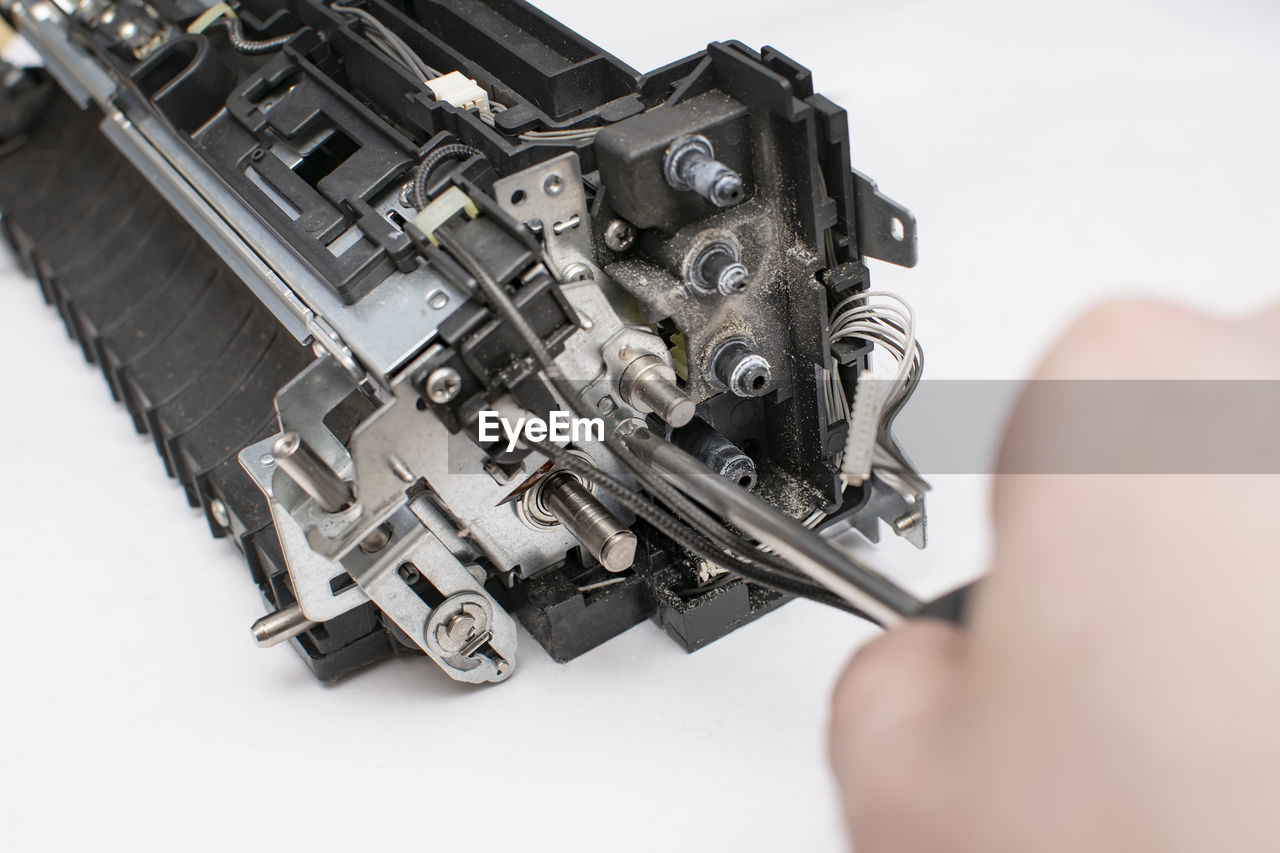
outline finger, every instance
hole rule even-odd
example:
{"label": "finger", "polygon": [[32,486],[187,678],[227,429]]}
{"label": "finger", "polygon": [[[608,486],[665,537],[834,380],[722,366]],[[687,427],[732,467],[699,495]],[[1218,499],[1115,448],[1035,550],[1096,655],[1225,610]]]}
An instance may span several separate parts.
{"label": "finger", "polygon": [[944,773],[939,725],[948,708],[966,640],[956,629],[939,622],[923,620],[895,629],[859,652],[847,667],[836,688],[833,700],[830,740],[833,767],[840,786],[856,849],[870,853],[921,849],[935,841],[931,834],[939,823],[923,815],[939,803],[924,792],[948,787],[938,781]]}

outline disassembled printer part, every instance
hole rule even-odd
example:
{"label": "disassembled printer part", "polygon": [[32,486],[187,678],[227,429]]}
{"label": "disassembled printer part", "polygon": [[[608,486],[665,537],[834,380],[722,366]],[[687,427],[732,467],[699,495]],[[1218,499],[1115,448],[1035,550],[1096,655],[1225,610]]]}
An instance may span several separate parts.
{"label": "disassembled printer part", "polygon": [[[516,665],[517,619],[557,661],[568,661],[650,616],[687,650],[702,646],[799,595],[849,607],[771,542],[751,540],[732,507],[770,504],[789,516],[782,540],[855,528],[875,541],[880,523],[923,547],[925,486],[889,433],[892,420],[918,382],[922,359],[910,310],[893,295],[870,291],[866,258],[915,264],[915,220],[851,167],[846,112],[814,91],[810,72],[776,50],[726,42],[642,75],[521,0],[118,0],[0,0],[9,23],[44,57],[43,69],[4,68],[0,123],[0,205],[6,237],[81,345],[217,535],[240,548],[270,610],[252,629],[262,646],[291,641],[318,678],[332,679],[395,653],[422,653],[460,682],[500,682]],[[700,500],[679,478],[723,477],[714,500]]]}

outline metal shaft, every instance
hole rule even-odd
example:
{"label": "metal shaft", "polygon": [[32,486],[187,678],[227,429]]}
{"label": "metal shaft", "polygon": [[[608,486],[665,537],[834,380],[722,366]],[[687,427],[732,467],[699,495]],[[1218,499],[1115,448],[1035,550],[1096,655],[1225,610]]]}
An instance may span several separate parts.
{"label": "metal shaft", "polygon": [[275,461],[286,474],[327,512],[335,513],[350,507],[354,500],[354,493],[351,486],[343,480],[305,444],[296,432],[285,432],[273,445],[272,455]]}
{"label": "metal shaft", "polygon": [[571,474],[556,474],[544,485],[541,499],[543,504],[609,572],[622,572],[633,565],[637,544],[637,536],[619,521]]}
{"label": "metal shaft", "polygon": [[316,623],[308,619],[296,603],[285,608],[266,615],[255,622],[251,628],[255,640],[260,647],[271,647],[287,641],[314,627]]}
{"label": "metal shaft", "polygon": [[712,358],[712,370],[715,377],[729,387],[735,395],[746,398],[760,396],[766,391],[772,379],[771,368],[767,360],[754,351],[746,341],[734,340],[723,345]]}
{"label": "metal shaft", "polygon": [[622,436],[628,447],[675,486],[729,522],[769,547],[813,580],[831,590],[888,628],[922,611],[923,603],[875,571],[857,564],[823,538],[757,497],[711,471],[694,457],[642,427]]}
{"label": "metal shaft", "polygon": [[680,427],[689,423],[695,414],[697,404],[678,387],[674,370],[657,356],[646,353],[629,364],[620,379],[619,388],[621,394],[629,403],[644,412],[652,411],[673,427]]}
{"label": "metal shaft", "polygon": [[715,159],[713,147],[707,138],[695,135],[681,138],[670,147],[665,158],[664,169],[669,185],[678,190],[692,190],[718,207],[732,206],[743,200],[744,187],[741,175]]}
{"label": "metal shaft", "polygon": [[703,420],[695,418],[689,425],[673,432],[671,440],[675,445],[691,454],[710,469],[730,481],[749,491],[755,488],[757,480],[756,467],[752,459],[723,435],[712,428]]}

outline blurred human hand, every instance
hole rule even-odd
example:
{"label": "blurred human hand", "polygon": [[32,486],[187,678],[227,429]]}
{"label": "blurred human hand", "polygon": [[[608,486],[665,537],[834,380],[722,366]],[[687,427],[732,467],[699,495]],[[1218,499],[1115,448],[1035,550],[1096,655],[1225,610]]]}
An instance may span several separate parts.
{"label": "blurred human hand", "polygon": [[[857,853],[1146,853],[1150,851],[1280,851],[1280,542],[1275,535],[1280,483],[1273,475],[1000,475],[994,487],[995,546],[992,571],[972,600],[965,630],[923,621],[894,630],[857,653],[835,690],[831,730],[832,757]],[[1280,379],[1280,308],[1246,319],[1217,319],[1160,304],[1118,303],[1097,309],[1078,321],[1042,362],[1037,379]],[[1035,403],[1023,400],[1011,421],[1004,453],[1052,452],[1053,425]],[[1196,411],[1172,413],[1194,421]]]}

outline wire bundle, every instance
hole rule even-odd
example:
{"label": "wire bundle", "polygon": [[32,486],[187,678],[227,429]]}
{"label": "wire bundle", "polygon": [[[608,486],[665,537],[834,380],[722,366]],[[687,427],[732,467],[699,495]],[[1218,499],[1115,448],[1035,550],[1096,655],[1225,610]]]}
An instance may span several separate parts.
{"label": "wire bundle", "polygon": [[893,359],[894,368],[887,380],[865,371],[858,383],[851,409],[837,369],[827,372],[826,398],[831,411],[848,411],[848,435],[841,463],[841,474],[847,484],[859,485],[869,478],[873,467],[884,465],[899,469],[904,464],[897,450],[886,442],[889,424],[918,384],[923,367],[923,352],[917,340],[914,313],[908,303],[897,295],[886,291],[867,291],[850,296],[837,305],[831,316],[831,344],[847,340],[869,340]]}
{"label": "wire bundle", "polygon": [[371,13],[363,9],[348,5],[342,0],[338,0],[330,5],[333,10],[349,18],[358,20],[362,26],[364,37],[389,59],[407,72],[410,76],[423,82],[443,76],[440,72],[430,66],[398,35]]}
{"label": "wire bundle", "polygon": [[[593,140],[600,129],[596,127],[582,127],[551,130],[534,130],[522,132],[518,138],[524,141],[533,142],[554,142],[569,143]],[[489,124],[493,124],[492,115],[505,110],[507,106],[491,101],[491,110]]]}
{"label": "wire bundle", "polygon": [[[443,76],[441,72],[430,66],[398,35],[369,11],[347,4],[355,0],[336,0],[330,5],[333,10],[362,24],[363,36],[390,60],[422,84]],[[531,130],[518,134],[521,140],[531,142],[547,142],[572,143],[594,139],[599,127],[584,127],[552,130]],[[490,99],[489,110],[479,110],[478,117],[491,127],[496,126],[496,114],[507,109],[506,105]]]}

